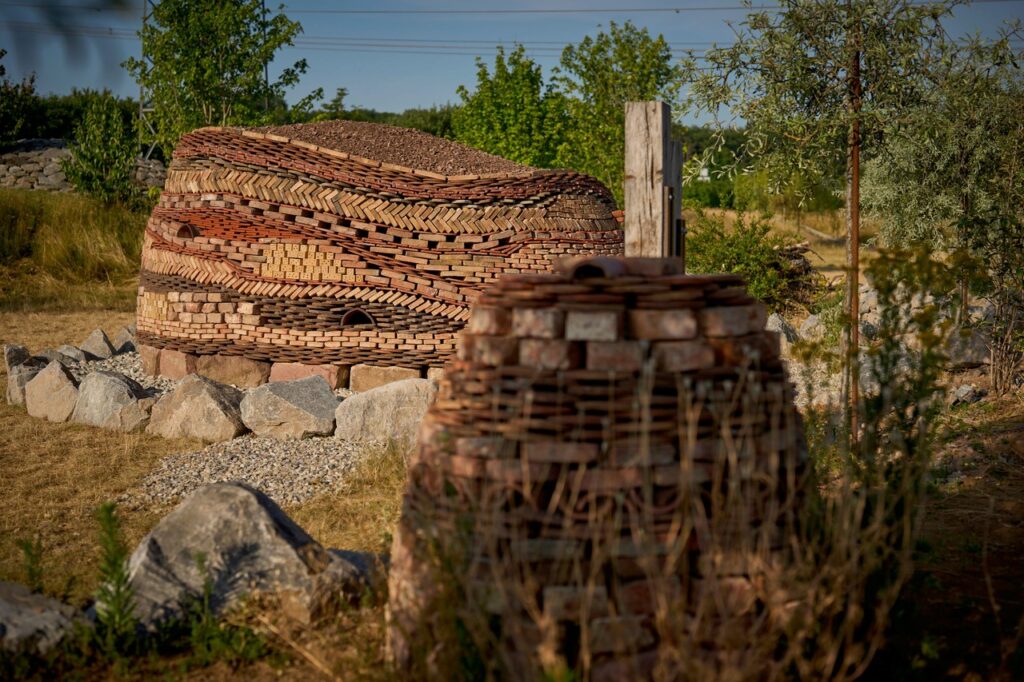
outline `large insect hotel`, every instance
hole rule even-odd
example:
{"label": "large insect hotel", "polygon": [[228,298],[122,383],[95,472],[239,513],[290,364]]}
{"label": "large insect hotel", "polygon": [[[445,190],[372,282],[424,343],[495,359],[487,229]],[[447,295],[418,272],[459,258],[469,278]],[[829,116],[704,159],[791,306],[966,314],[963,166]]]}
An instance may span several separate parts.
{"label": "large insect hotel", "polygon": [[563,665],[591,680],[676,679],[726,679],[732,656],[746,656],[747,638],[767,618],[785,617],[795,603],[784,575],[787,547],[783,535],[801,501],[806,454],[802,429],[780,358],[778,334],[765,330],[766,312],[734,275],[685,276],[680,259],[599,258],[558,264],[551,274],[508,275],[483,291],[461,336],[458,358],[447,365],[437,398],[422,426],[390,559],[389,618],[391,655],[401,669],[415,671],[417,662],[429,669],[453,643],[452,622],[474,636],[473,643],[509,679],[537,679]]}
{"label": "large insect hotel", "polygon": [[138,337],[147,370],[174,377],[194,371],[214,374],[220,361],[250,363],[259,379],[319,373],[340,384],[356,364],[409,368],[416,374],[441,365],[455,352],[456,336],[468,318],[468,306],[484,286],[504,274],[548,271],[556,258],[582,254],[622,254],[623,241],[611,194],[599,181],[574,171],[532,169],[416,131],[364,123],[329,122],[267,129],[205,128],[182,137],[169,167],[165,188],[146,228],[138,297]]}

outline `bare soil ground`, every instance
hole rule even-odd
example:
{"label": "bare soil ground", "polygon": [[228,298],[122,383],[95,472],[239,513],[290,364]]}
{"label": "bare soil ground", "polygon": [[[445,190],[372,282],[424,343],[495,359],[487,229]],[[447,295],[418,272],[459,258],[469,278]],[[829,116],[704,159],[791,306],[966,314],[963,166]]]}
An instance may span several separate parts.
{"label": "bare soil ground", "polygon": [[1017,398],[994,399],[952,411],[944,424],[946,442],[940,449],[915,558],[916,571],[897,608],[886,648],[873,667],[872,680],[1024,680],[1024,404]]}

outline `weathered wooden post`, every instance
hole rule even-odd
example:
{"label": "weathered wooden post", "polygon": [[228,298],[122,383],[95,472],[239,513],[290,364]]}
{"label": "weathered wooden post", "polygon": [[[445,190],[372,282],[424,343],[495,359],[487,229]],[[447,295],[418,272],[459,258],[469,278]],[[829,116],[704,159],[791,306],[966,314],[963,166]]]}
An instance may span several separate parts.
{"label": "weathered wooden post", "polygon": [[643,102],[628,102],[625,106],[625,255],[648,257],[681,257],[685,261],[685,230],[681,215],[681,176],[682,154],[681,144],[671,138],[671,110],[666,103],[655,101]]}

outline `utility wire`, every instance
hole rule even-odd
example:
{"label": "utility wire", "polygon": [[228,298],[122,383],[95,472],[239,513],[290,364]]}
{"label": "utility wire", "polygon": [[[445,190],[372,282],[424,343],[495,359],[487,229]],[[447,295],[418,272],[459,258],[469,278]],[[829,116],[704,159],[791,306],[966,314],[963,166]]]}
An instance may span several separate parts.
{"label": "utility wire", "polygon": [[[285,12],[296,14],[380,15],[472,15],[591,14],[679,14],[689,12],[723,12],[782,9],[780,5],[775,4],[741,5],[716,5],[665,7],[570,8],[495,8],[473,9],[437,8],[427,9],[387,8],[362,9],[342,8],[285,7]],[[70,3],[54,4],[45,5],[51,9],[72,9],[80,11],[102,11],[109,10],[120,11],[124,8],[93,7]],[[40,8],[40,2],[0,2],[0,7],[23,7]],[[972,0],[970,4],[1003,4],[1024,2],[1024,0]],[[910,5],[928,5],[936,3],[926,0],[920,0],[906,3]]]}

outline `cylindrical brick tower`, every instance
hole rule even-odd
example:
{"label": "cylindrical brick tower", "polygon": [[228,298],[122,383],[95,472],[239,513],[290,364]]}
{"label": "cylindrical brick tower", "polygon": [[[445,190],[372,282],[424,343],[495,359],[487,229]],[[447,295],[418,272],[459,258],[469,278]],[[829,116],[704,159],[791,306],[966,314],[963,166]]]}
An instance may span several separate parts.
{"label": "cylindrical brick tower", "polygon": [[681,275],[678,260],[597,258],[562,262],[552,274],[507,275],[483,291],[460,338],[458,357],[447,366],[437,402],[426,417],[412,462],[401,522],[394,543],[390,576],[389,631],[391,652],[401,667],[438,659],[438,652],[460,640],[445,630],[455,619],[487,661],[514,679],[536,679],[542,669],[563,665],[595,680],[644,679],[664,663],[661,648],[681,639],[698,643],[707,624],[760,618],[778,605],[765,578],[766,567],[784,560],[784,535],[798,501],[805,450],[800,422],[778,353],[778,336],[765,330],[765,311],[737,277]]}

